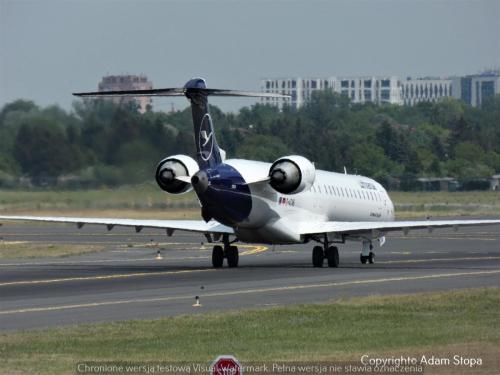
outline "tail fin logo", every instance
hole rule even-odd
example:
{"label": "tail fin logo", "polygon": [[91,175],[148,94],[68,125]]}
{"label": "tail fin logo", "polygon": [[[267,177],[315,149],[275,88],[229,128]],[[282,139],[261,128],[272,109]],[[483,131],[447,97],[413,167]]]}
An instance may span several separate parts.
{"label": "tail fin logo", "polygon": [[212,122],[210,114],[206,113],[203,117],[201,123],[199,133],[199,148],[201,157],[204,161],[208,161],[212,155],[214,144],[213,130],[212,126]]}

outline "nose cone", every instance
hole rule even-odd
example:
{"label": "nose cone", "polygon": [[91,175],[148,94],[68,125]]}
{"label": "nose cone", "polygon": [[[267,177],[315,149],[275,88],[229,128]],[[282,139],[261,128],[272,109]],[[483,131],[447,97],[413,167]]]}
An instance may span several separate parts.
{"label": "nose cone", "polygon": [[209,183],[208,176],[206,172],[202,170],[201,170],[196,173],[195,173],[191,179],[191,182],[193,187],[197,194],[202,194],[207,190]]}

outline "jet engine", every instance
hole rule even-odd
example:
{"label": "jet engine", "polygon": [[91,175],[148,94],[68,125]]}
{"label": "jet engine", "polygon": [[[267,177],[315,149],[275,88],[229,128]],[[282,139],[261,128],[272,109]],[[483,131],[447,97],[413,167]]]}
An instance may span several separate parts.
{"label": "jet engine", "polygon": [[311,188],[315,180],[315,167],[309,160],[301,156],[295,155],[280,158],[273,163],[269,171],[270,184],[277,192],[284,194],[295,194]]}
{"label": "jet engine", "polygon": [[174,155],[161,160],[156,169],[156,175],[155,173],[156,180],[161,189],[172,194],[181,194],[190,191],[192,188],[190,181],[191,178],[199,169],[197,162],[191,157],[184,155]]}

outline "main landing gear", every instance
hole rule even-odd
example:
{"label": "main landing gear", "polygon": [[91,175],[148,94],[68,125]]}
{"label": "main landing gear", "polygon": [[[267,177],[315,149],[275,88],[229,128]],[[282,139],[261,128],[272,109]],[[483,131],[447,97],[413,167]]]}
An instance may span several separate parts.
{"label": "main landing gear", "polygon": [[314,246],[312,253],[312,259],[313,267],[323,267],[324,260],[327,260],[328,267],[339,268],[339,254],[337,246],[329,246],[327,235],[325,235],[324,241],[316,240],[324,245],[322,246]]}
{"label": "main landing gear", "polygon": [[224,246],[216,245],[213,247],[212,256],[212,264],[214,268],[220,268],[223,266],[224,258],[226,258],[228,267],[233,268],[238,267],[239,255],[238,247],[230,244],[234,242],[229,242],[229,236],[224,234],[223,238],[223,242]]}
{"label": "main landing gear", "polygon": [[371,242],[372,241],[363,241],[362,251],[360,255],[360,262],[365,265],[368,261],[369,264],[373,264],[375,260],[375,255],[373,251],[373,246]]}

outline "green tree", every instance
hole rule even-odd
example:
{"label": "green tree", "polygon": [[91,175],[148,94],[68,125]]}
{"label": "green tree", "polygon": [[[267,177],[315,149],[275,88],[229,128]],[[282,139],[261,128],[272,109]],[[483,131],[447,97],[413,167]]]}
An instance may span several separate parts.
{"label": "green tree", "polygon": [[76,169],[80,167],[79,163],[62,129],[58,126],[53,124],[42,118],[33,123],[22,125],[16,137],[14,148],[14,155],[21,167],[23,172],[33,177],[35,182],[39,182],[46,177],[55,177],[59,175]]}

